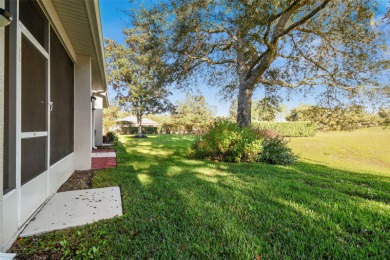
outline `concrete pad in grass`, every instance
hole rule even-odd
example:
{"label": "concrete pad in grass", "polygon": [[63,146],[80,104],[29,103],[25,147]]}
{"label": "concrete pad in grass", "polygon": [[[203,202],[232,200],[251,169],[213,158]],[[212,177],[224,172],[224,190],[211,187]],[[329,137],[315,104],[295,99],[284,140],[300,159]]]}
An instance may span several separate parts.
{"label": "concrete pad in grass", "polygon": [[46,203],[38,214],[31,221],[23,231],[20,236],[25,237],[62,229],[89,224],[103,219],[107,219],[122,215],[122,205],[119,187],[110,187],[106,188],[70,191],[57,193]]}

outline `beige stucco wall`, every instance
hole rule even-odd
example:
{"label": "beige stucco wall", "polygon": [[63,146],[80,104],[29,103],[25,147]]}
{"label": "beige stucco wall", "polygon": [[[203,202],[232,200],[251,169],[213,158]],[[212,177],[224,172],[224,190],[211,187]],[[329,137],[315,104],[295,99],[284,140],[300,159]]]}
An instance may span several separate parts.
{"label": "beige stucco wall", "polygon": [[[2,224],[1,226],[2,221],[3,205],[2,206],[3,196],[3,151],[4,129],[4,28],[0,28],[0,244],[1,246],[2,236]],[[4,9],[4,0],[0,0],[0,7]],[[2,248],[0,248],[1,252]]]}
{"label": "beige stucco wall", "polygon": [[91,101],[92,91],[92,77],[91,58],[87,56],[77,55],[77,62],[75,65],[75,74],[74,111],[75,111],[74,118],[74,138],[75,166],[76,170],[87,170],[91,169],[92,132],[92,105]]}

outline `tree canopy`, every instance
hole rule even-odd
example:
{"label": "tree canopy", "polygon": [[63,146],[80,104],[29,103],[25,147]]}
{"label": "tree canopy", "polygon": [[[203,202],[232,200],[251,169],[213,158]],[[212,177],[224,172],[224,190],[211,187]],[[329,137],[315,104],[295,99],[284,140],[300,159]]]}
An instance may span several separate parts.
{"label": "tree canopy", "polygon": [[365,111],[364,107],[359,105],[352,105],[346,108],[342,107],[326,108],[327,107],[314,106],[302,105],[298,107],[293,109],[292,109],[290,113],[286,118],[287,121],[308,121],[317,123],[318,129],[327,131],[330,130],[351,130],[360,127],[376,126],[385,121],[378,115]]}
{"label": "tree canopy", "polygon": [[185,100],[182,102],[178,102],[175,110],[174,117],[176,123],[184,125],[188,124],[195,125],[199,125],[204,124],[210,122],[214,118],[215,114],[215,107],[210,106],[203,95],[194,95],[186,94]]}
{"label": "tree canopy", "polygon": [[166,112],[171,110],[173,106],[167,98],[170,94],[167,87],[159,84],[160,73],[164,73],[164,65],[161,58],[162,54],[155,48],[149,48],[152,41],[148,32],[139,27],[124,31],[126,38],[126,45],[122,45],[109,39],[106,40],[106,57],[108,68],[109,82],[116,92],[116,99],[119,105],[124,107],[137,117],[138,136],[142,136],[142,117],[146,114],[156,114]]}
{"label": "tree canopy", "polygon": [[390,89],[384,84],[383,73],[389,66],[382,58],[382,52],[387,48],[384,36],[375,20],[377,12],[378,1],[374,0],[266,0],[243,1],[239,0],[166,0],[151,8],[140,10],[134,21],[134,25],[148,29],[154,42],[163,45],[163,60],[170,72],[165,74],[164,81],[179,83],[201,72],[209,75],[212,82],[221,87],[238,99],[237,120],[242,127],[251,124],[251,105],[253,93],[256,88],[270,86],[283,87],[289,89],[322,87],[325,102],[332,103],[339,102],[346,98],[353,99],[372,97],[376,98]]}
{"label": "tree canopy", "polygon": [[264,98],[255,102],[255,111],[257,111],[256,115],[255,120],[260,121],[274,121],[276,117],[277,113],[282,112],[282,108],[280,104],[280,100],[278,97],[274,96],[267,96],[269,97],[264,97]]}

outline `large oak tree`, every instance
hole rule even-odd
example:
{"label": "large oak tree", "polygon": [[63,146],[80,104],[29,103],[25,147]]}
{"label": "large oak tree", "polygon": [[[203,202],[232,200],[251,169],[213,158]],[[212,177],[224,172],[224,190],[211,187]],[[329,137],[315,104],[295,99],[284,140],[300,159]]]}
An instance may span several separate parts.
{"label": "large oak tree", "polygon": [[342,96],[351,99],[364,95],[378,96],[384,91],[385,87],[379,74],[383,72],[386,62],[381,62],[381,53],[386,45],[380,29],[376,24],[377,1],[372,0],[207,0],[168,0],[148,9],[140,9],[135,19],[137,26],[148,27],[154,39],[159,39],[158,44],[165,43],[164,62],[170,67],[170,72],[163,80],[179,83],[196,73],[197,77],[207,74],[227,90],[238,95],[237,121],[242,126],[251,125],[251,103],[254,90],[259,87],[275,86],[295,89],[300,87],[311,88],[319,86],[324,90],[324,97],[328,100]]}

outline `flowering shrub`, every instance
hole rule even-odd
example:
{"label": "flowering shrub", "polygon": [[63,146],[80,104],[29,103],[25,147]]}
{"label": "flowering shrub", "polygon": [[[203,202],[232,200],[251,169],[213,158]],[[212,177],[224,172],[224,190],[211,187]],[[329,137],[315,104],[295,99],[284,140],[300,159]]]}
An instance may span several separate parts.
{"label": "flowering shrub", "polygon": [[213,124],[209,131],[204,135],[197,138],[190,148],[189,155],[194,158],[233,162],[250,162],[258,160],[262,149],[260,136],[256,132],[249,128],[240,128],[238,125],[227,120],[219,119],[212,123]]}
{"label": "flowering shrub", "polygon": [[241,128],[236,124],[224,119],[219,119],[214,121],[208,132],[202,136],[198,137],[189,149],[189,156],[193,158],[232,162],[263,162],[273,164],[290,164],[296,162],[296,157],[287,145],[287,143],[278,132],[271,130],[261,130],[248,127]]}
{"label": "flowering shrub", "polygon": [[263,149],[260,161],[271,164],[286,165],[293,164],[297,160],[297,156],[293,154],[292,150],[287,145],[287,141],[277,132],[273,130],[258,130],[258,134],[263,137]]}

